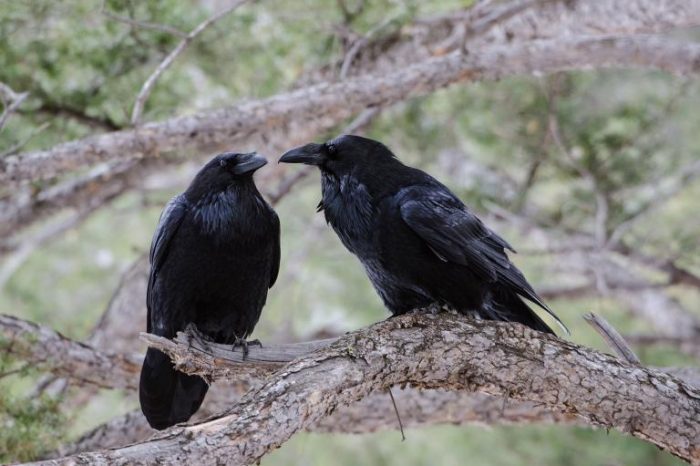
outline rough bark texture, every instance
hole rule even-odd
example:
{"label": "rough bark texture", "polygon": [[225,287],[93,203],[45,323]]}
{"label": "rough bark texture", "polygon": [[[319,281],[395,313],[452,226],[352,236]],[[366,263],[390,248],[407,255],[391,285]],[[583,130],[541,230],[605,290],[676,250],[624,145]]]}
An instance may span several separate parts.
{"label": "rough bark texture", "polygon": [[368,107],[389,105],[412,96],[424,95],[456,82],[484,79],[497,79],[508,75],[538,72],[551,72],[586,68],[625,67],[656,68],[679,74],[696,73],[700,67],[700,45],[641,38],[591,38],[543,41],[508,45],[495,45],[467,55],[452,55],[431,59],[399,70],[387,76],[363,76],[332,84],[321,84],[265,99],[218,110],[175,118],[161,122],[146,124],[136,129],[99,135],[57,146],[49,150],[22,154],[5,158],[0,166],[0,183],[12,185],[20,181],[49,179],[79,168],[107,160],[112,161],[155,156],[165,151],[195,149],[203,152],[225,144],[234,144],[241,138],[306,119],[329,118],[340,121]]}
{"label": "rough bark texture", "polygon": [[[348,76],[371,72],[390,72],[394,69],[414,63],[432,56],[444,55],[460,48],[465,40],[470,52],[476,52],[490,44],[553,38],[567,39],[572,37],[661,33],[675,29],[700,25],[700,0],[633,0],[576,0],[529,2],[531,6],[518,14],[490,26],[484,34],[473,36],[468,32],[487,21],[487,16],[493,13],[493,2],[485,8],[472,8],[427,18],[420,18],[396,31],[392,31],[369,42],[355,55]],[[334,77],[342,61],[311,73],[306,78],[306,83],[325,81]],[[504,9],[521,2],[516,1],[505,2]]]}
{"label": "rough bark texture", "polygon": [[[347,335],[330,346],[289,364],[274,374],[259,388],[250,392],[227,413],[198,424],[176,428],[146,442],[115,450],[82,454],[45,464],[86,464],[90,463],[143,464],[147,462],[180,463],[195,460],[200,463],[250,464],[258,460],[271,449],[276,448],[298,431],[307,428],[338,408],[395,385],[409,384],[424,388],[477,391],[541,403],[558,412],[574,414],[592,424],[617,429],[648,441],[688,461],[700,463],[700,427],[697,422],[700,412],[700,391],[668,374],[624,363],[612,357],[512,324],[471,321],[456,315],[411,314],[389,320]],[[209,369],[193,368],[193,372],[208,375],[216,372],[216,360],[212,359]]]}
{"label": "rough bark texture", "polygon": [[[465,425],[515,425],[538,424],[586,425],[584,421],[574,415],[552,411],[537,403],[512,400],[480,393],[454,392],[443,390],[419,390],[408,387],[404,389],[392,388],[404,428],[415,428],[442,424]],[[307,428],[308,432],[325,433],[350,433],[359,434],[398,429],[398,422],[388,393],[375,393],[360,401],[341,408]],[[120,447],[145,440],[157,433],[149,427],[140,411],[136,410],[115,418],[86,433],[74,443],[64,446],[49,457],[57,457],[88,451]],[[218,394],[208,393],[205,404],[194,420],[206,418],[224,411],[238,402],[239,398],[229,390]]]}
{"label": "rough bark texture", "polygon": [[73,379],[81,383],[93,384],[100,387],[113,388],[136,389],[143,358],[141,354],[103,352],[96,350],[88,345],[67,338],[53,330],[12,316],[0,315],[0,346],[11,355],[31,363],[37,367],[50,371],[56,375]]}

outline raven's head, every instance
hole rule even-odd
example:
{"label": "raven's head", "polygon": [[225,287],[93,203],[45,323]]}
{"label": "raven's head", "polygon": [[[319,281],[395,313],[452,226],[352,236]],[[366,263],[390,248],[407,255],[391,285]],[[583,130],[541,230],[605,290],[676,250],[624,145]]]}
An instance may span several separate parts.
{"label": "raven's head", "polygon": [[216,156],[201,168],[195,177],[188,190],[193,197],[213,192],[223,191],[234,185],[252,181],[252,176],[255,171],[266,164],[267,160],[256,152],[248,153],[241,153],[227,152]]}
{"label": "raven's head", "polygon": [[395,156],[384,144],[371,139],[353,135],[341,135],[334,139],[322,144],[311,143],[288,151],[280,158],[279,162],[294,163],[301,163],[318,166],[323,172],[332,173],[339,177],[351,173],[360,173],[366,171],[376,173],[385,164],[393,164],[397,163]]}

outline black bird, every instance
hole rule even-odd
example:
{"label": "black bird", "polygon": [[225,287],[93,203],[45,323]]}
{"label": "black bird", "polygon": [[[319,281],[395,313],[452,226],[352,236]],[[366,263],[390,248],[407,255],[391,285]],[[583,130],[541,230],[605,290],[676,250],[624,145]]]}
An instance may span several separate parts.
{"label": "black bird", "polygon": [[425,172],[402,164],[386,146],[377,141],[353,135],[343,135],[323,144],[312,143],[287,151],[279,162],[300,163],[317,166],[321,169],[322,199],[318,206],[347,249],[358,257],[373,285],[392,314],[398,315],[414,309],[438,306],[450,308],[466,314],[474,313],[484,319],[519,322],[539,331],[554,333],[522,298],[537,304],[559,320],[536,293],[519,270],[509,260],[505,250],[515,251],[506,241],[484,225],[449,189]]}
{"label": "black bird", "polygon": [[[147,292],[147,332],[168,338],[174,338],[177,332],[188,330],[191,336],[220,343],[246,346],[245,339],[254,329],[266,300],[268,290],[277,278],[280,260],[280,225],[276,213],[264,200],[254,184],[252,174],[268,162],[256,153],[224,153],[215,157],[201,169],[185,192],[173,198],[164,209],[152,241],[150,253],[151,267]],[[170,359],[160,351],[150,348],[146,354],[141,374],[139,392],[141,408],[150,425],[156,429],[162,429],[187,420],[198,410],[208,389],[207,383],[200,377],[187,375],[174,369]]]}

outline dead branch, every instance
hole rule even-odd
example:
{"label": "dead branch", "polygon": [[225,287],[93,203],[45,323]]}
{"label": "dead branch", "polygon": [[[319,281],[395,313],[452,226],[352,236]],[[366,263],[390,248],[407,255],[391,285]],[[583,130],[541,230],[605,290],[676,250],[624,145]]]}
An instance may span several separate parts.
{"label": "dead branch", "polygon": [[[572,38],[574,30],[582,34],[603,35],[616,31],[624,34],[657,32],[700,24],[700,13],[697,0],[691,2],[639,0],[632,2],[601,1],[594,4],[576,0],[564,2],[536,2],[530,9],[507,20],[500,27],[488,29],[488,33],[479,37],[490,43],[508,41],[515,39],[525,40],[560,35]],[[436,23],[443,23],[444,18],[418,20],[394,42],[392,47],[387,49],[382,46],[381,53],[371,50],[367,53],[370,59],[363,58],[355,71],[364,73],[375,71],[380,75],[388,72],[392,73],[403,65],[414,64],[432,55],[430,48],[450,34],[449,29],[465,23],[476,24],[488,17],[489,8],[473,8],[462,14],[455,12],[448,16],[455,19],[446,21],[448,31],[444,33],[437,31]],[[221,141],[220,145],[208,145],[198,137],[209,135],[208,131],[200,133],[197,125],[183,129],[183,134],[190,134],[192,139],[184,149],[194,147],[201,150],[215,150],[228,144],[240,144],[246,141],[246,135],[228,128],[229,141]],[[126,154],[143,155],[144,151],[153,155],[160,153],[160,147],[150,145],[152,141],[138,151],[139,141],[134,141],[133,145],[121,146],[114,152],[103,153],[105,159]],[[501,5],[503,10],[517,11],[529,2],[515,1]],[[0,164],[0,181],[7,177],[9,169]],[[318,115],[325,119],[326,128],[338,123],[329,119],[329,115]],[[149,171],[133,169],[136,178],[146,176]],[[15,231],[12,222],[0,222],[9,231]],[[47,156],[56,152],[50,150],[31,154]],[[332,76],[320,73],[321,79],[333,79],[335,71]],[[69,198],[64,207],[74,205]],[[58,151],[57,155],[60,160],[65,152]],[[12,159],[10,166],[17,164],[17,159]],[[98,153],[102,153],[100,147],[93,147]],[[384,62],[391,66],[381,69]],[[169,163],[176,163],[178,159],[170,159]],[[171,149],[180,145],[178,141]],[[208,126],[205,121],[202,130]],[[480,44],[475,51],[482,49]],[[309,125],[313,120],[307,119]]]}
{"label": "dead branch", "polygon": [[700,45],[646,37],[606,37],[544,41],[507,45],[496,45],[465,55],[454,54],[424,61],[383,76],[369,75],[346,80],[339,83],[316,85],[284,94],[223,109],[174,118],[158,123],[150,123],[136,129],[120,131],[62,144],[48,150],[6,157],[0,166],[0,182],[13,186],[20,181],[49,179],[75,169],[109,159],[113,162],[127,158],[152,157],[165,151],[195,149],[202,151],[225,144],[230,145],[241,137],[278,127],[283,127],[293,121],[322,118],[344,119],[368,107],[389,105],[412,96],[423,95],[456,82],[496,79],[515,74],[551,72],[595,67],[600,68],[614,67],[655,68],[678,74],[696,73],[700,67]]}
{"label": "dead branch", "polygon": [[50,371],[57,375],[70,378],[77,381],[108,388],[136,389],[138,385],[137,377],[140,371],[143,356],[135,354],[123,354],[98,351],[88,345],[68,339],[54,330],[14,317],[0,314],[0,341],[4,351],[17,358],[34,363],[34,367]]}
{"label": "dead branch", "polygon": [[185,36],[182,40],[164,60],[159,65],[144,83],[136,99],[132,113],[131,120],[132,125],[139,125],[144,106],[155,84],[160,77],[173,63],[181,53],[185,51],[191,42],[201,33],[211,26],[248,1],[249,0],[236,0],[230,5],[201,23]]}
{"label": "dead branch", "polygon": [[50,122],[46,122],[31,130],[30,133],[21,140],[18,141],[11,146],[4,150],[0,154],[0,158],[1,158],[18,153],[25,146],[30,142],[32,138],[40,133],[50,126]]}
{"label": "dead branch", "polygon": [[[50,215],[66,207],[74,207],[78,215],[87,214],[101,207],[141,180],[135,169],[138,164],[136,160],[123,160],[99,165],[84,175],[47,188],[34,193],[32,188],[20,188],[20,194],[0,201],[0,236],[9,238],[12,233],[33,223],[44,219]],[[5,240],[0,243],[0,252],[5,253],[10,252],[21,246],[21,241]],[[147,172],[150,168],[164,165],[159,158],[140,165]]]}
{"label": "dead branch", "polygon": [[30,94],[26,92],[22,93],[17,93],[4,83],[0,82],[0,99],[3,103],[3,111],[0,115],[0,131],[2,130],[7,121],[10,116],[22,103]]}
{"label": "dead branch", "polygon": [[603,338],[611,349],[622,359],[631,364],[641,364],[640,360],[624,339],[614,327],[602,317],[594,313],[589,313],[584,316],[585,321],[595,329]]}
{"label": "dead branch", "polygon": [[[336,343],[289,364],[271,376],[263,386],[249,393],[227,413],[197,424],[176,428],[145,442],[114,450],[87,453],[45,464],[86,464],[92,462],[126,462],[137,464],[156,461],[172,463],[195,459],[199,462],[225,461],[230,464],[252,464],[300,430],[313,425],[333,410],[395,385],[411,384],[417,387],[477,391],[541,403],[556,411],[576,415],[592,424],[617,429],[650,442],[688,461],[700,462],[700,451],[695,441],[699,437],[700,391],[669,375],[625,363],[617,359],[514,324],[470,321],[462,317],[443,313],[439,315],[411,314],[388,320],[340,338]],[[202,367],[189,366],[190,372],[208,377],[218,373],[216,359],[212,358]]]}
{"label": "dead branch", "polygon": [[[552,1],[536,2],[528,7],[527,2],[513,1],[499,3],[499,9],[518,12],[513,16],[498,23],[489,24],[484,18],[495,13],[494,2],[482,2],[470,8],[426,18],[418,18],[411,24],[402,29],[399,40],[377,40],[365,45],[354,61],[356,65],[349,75],[371,72],[389,72],[395,68],[408,65],[432,56],[444,55],[460,48],[469,28],[481,23],[487,26],[481,34],[475,34],[468,43],[472,53],[491,44],[558,38],[568,40],[574,37],[660,33],[700,25],[700,2],[696,0],[637,0],[633,1],[599,0],[592,2],[585,0]],[[338,64],[329,69],[318,71],[308,77],[311,83],[326,80],[337,68]],[[524,7],[519,13],[518,6]]]}
{"label": "dead branch", "polygon": [[2,290],[13,275],[25,262],[35,250],[39,248],[56,237],[73,228],[89,215],[94,209],[90,208],[78,212],[61,222],[49,224],[38,232],[24,239],[17,245],[15,250],[5,258],[0,268],[0,290]]}
{"label": "dead branch", "polygon": [[115,21],[123,23],[134,27],[159,31],[167,33],[184,39],[188,34],[174,27],[168,25],[137,20],[133,18],[118,15],[106,9],[103,1],[101,12],[104,16]]}
{"label": "dead branch", "polygon": [[[521,425],[534,424],[585,425],[576,415],[554,412],[537,403],[509,400],[481,393],[469,393],[440,390],[419,390],[406,388],[393,391],[405,427],[414,428],[443,424],[458,425]],[[368,433],[397,429],[396,417],[387,394],[375,393],[356,403],[343,407],[306,429],[310,432],[323,433]],[[82,435],[76,442],[66,445],[50,456],[54,457],[69,455],[87,451],[120,447],[145,440],[157,433],[147,423],[139,409],[117,417]],[[209,392],[202,410],[196,414],[201,419],[221,413],[239,401],[239,397],[227,390],[226,396],[211,401]]]}

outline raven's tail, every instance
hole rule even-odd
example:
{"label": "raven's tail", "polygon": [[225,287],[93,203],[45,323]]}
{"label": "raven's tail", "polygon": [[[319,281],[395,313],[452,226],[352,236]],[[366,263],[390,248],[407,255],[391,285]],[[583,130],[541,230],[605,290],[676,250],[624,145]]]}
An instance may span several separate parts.
{"label": "raven's tail", "polygon": [[151,427],[160,430],[165,429],[175,424],[187,421],[199,408],[208,390],[208,386],[204,379],[198,376],[187,375],[174,369],[171,360],[163,352],[149,347],[145,357],[140,377],[139,394],[141,409]]}
{"label": "raven's tail", "polygon": [[554,334],[554,332],[525,302],[518,294],[509,291],[501,292],[495,291],[492,296],[486,299],[483,304],[481,313],[483,318],[492,320],[518,322],[531,328],[545,333]]}

